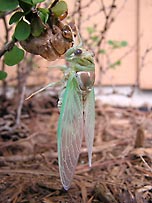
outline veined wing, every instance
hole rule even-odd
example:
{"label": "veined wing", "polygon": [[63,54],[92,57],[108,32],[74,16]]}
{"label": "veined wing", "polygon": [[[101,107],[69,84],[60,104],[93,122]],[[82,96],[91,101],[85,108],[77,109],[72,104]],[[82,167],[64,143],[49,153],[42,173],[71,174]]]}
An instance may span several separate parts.
{"label": "veined wing", "polygon": [[85,138],[88,150],[89,166],[91,166],[92,152],[93,143],[94,137],[95,118],[95,103],[94,88],[92,88],[91,92],[87,95],[86,100],[84,103],[84,130]]}
{"label": "veined wing", "polygon": [[68,190],[70,186],[78,160],[81,148],[83,133],[83,108],[82,95],[79,93],[78,88],[78,84],[76,79],[74,75],[71,75],[67,83],[66,89],[63,96],[61,110],[58,125],[58,155],[59,169],[61,181],[65,189]]}

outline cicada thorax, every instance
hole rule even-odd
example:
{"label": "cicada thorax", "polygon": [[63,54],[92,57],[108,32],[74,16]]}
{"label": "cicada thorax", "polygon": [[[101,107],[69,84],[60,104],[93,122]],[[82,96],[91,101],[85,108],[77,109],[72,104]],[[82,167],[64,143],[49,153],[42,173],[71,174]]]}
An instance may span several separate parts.
{"label": "cicada thorax", "polygon": [[88,72],[84,71],[80,71],[76,73],[76,77],[79,85],[79,87],[83,94],[86,94],[91,91],[95,81],[95,72],[93,71],[86,71]]}
{"label": "cicada thorax", "polygon": [[36,55],[39,55],[46,59],[50,61],[53,61],[62,56],[69,48],[73,46],[73,32],[70,26],[68,25],[63,25],[62,28],[57,27],[59,26],[53,25],[53,31],[48,26],[42,35],[38,37],[32,37],[34,36],[29,37],[26,41],[21,41],[20,43],[21,45],[26,51]]}

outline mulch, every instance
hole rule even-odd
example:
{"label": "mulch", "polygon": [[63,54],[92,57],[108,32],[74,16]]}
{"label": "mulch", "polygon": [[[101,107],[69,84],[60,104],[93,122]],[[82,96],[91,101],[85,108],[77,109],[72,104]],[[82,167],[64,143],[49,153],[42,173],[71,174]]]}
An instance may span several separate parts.
{"label": "mulch", "polygon": [[96,101],[96,117],[95,136],[92,161],[92,167],[88,168],[88,160],[85,142],[82,145],[82,150],[71,187],[68,191],[64,190],[61,184],[58,171],[57,148],[57,137],[56,135],[59,112],[56,107],[57,101],[57,96],[44,95],[42,94],[24,102],[20,124],[16,127],[15,123],[17,104],[17,99],[7,100],[1,101],[0,108],[0,203],[53,203],[57,202],[64,203],[152,203],[152,112],[145,109],[124,108],[114,107],[107,105],[103,105],[101,101]]}

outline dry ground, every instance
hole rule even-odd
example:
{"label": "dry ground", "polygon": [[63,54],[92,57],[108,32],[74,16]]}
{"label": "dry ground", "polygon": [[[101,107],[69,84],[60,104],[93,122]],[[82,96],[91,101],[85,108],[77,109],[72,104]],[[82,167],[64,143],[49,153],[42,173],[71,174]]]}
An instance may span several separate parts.
{"label": "dry ground", "polygon": [[57,156],[57,145],[56,132],[59,113],[56,107],[57,97],[45,96],[42,95],[25,102],[22,114],[21,123],[18,127],[14,127],[17,105],[15,100],[1,101],[0,108],[0,203],[54,203],[58,202],[63,203],[145,203],[152,203],[152,112],[144,111],[147,109],[118,108],[109,106],[103,106],[101,102],[96,101],[96,117],[95,138],[93,152],[92,168],[89,168],[87,162],[87,152],[85,144],[83,142],[82,151],[71,188],[66,193],[63,189],[59,178]]}

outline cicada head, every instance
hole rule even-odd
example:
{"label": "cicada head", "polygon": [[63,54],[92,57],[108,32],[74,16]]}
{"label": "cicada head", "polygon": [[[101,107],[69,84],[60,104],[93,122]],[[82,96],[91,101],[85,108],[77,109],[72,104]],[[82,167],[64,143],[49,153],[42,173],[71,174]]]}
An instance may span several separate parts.
{"label": "cicada head", "polygon": [[67,56],[66,60],[69,62],[71,67],[73,67],[75,71],[94,71],[95,67],[94,62],[94,53],[91,51],[87,51],[86,49],[82,48],[80,46],[76,46],[67,51],[66,57]]}

